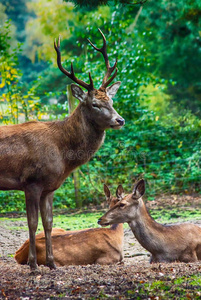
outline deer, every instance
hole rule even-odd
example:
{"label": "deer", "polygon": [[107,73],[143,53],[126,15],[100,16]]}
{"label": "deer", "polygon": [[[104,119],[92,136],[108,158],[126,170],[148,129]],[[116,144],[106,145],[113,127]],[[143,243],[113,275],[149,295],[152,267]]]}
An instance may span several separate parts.
{"label": "deer", "polygon": [[[124,235],[123,224],[115,224],[108,228],[90,228],[81,230],[69,231],[59,228],[53,228],[51,233],[53,250],[54,261],[57,267],[69,265],[76,265],[99,264],[103,265],[108,264],[120,263],[123,259],[123,243]],[[43,232],[36,235],[36,242],[37,264],[40,265],[45,265],[46,261],[45,244],[45,234]],[[20,264],[27,264],[28,260],[29,240],[27,240],[16,252],[15,257],[16,261]],[[112,208],[120,199],[122,192],[122,185],[119,185],[116,190],[116,197],[112,196],[107,185],[104,185],[104,191],[109,207]]]}
{"label": "deer", "polygon": [[[122,82],[118,81],[109,86],[117,74],[117,58],[113,66],[111,66],[108,57],[106,39],[100,28],[99,30],[103,40],[103,45],[100,49],[89,41],[93,48],[102,54],[106,65],[106,72],[102,81],[100,88],[96,89],[94,86],[91,74],[89,71],[89,83],[84,82],[76,77],[72,62],[70,72],[63,67],[61,62],[60,39],[54,41],[54,47],[56,51],[58,68],[69,78],[76,83],[71,84],[72,95],[79,100],[79,104],[73,112],[63,120],[51,121],[44,122],[38,121],[32,121],[20,124],[10,125],[5,125],[0,127],[0,190],[19,190],[24,191],[25,195],[27,219],[28,223],[30,244],[29,251],[29,264],[31,271],[37,270],[35,240],[35,236],[38,224],[38,215],[39,209],[41,216],[45,234],[46,246],[46,265],[51,269],[55,269],[52,250],[51,236],[53,217],[52,207],[54,191],[58,189],[64,181],[71,173],[75,169],[88,161],[100,147],[104,141],[106,129],[119,129],[124,125],[125,121],[116,111],[113,107],[113,98]],[[87,89],[86,93],[82,88]]]}
{"label": "deer", "polygon": [[194,224],[188,223],[169,225],[163,225],[158,223],[150,216],[142,198],[145,192],[145,181],[141,178],[134,186],[132,193],[127,195],[122,195],[122,200],[118,201],[116,205],[111,208],[98,220],[98,224],[105,226],[111,224],[115,224],[127,222],[137,240],[145,249],[151,253],[150,263],[159,263],[182,262],[186,263],[201,260],[201,227]]}

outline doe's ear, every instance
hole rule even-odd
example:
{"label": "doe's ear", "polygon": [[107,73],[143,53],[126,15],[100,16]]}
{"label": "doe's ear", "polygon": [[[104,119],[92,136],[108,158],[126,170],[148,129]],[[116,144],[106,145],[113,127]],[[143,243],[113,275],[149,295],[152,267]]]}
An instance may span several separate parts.
{"label": "doe's ear", "polygon": [[107,185],[105,183],[104,186],[104,191],[106,198],[107,201],[109,201],[111,194],[109,189]]}
{"label": "doe's ear", "polygon": [[119,185],[117,188],[116,193],[116,195],[118,199],[122,199],[124,195],[124,190],[122,186],[123,185]]}
{"label": "doe's ear", "polygon": [[145,183],[144,179],[142,179],[138,181],[134,186],[132,198],[137,199],[138,199],[144,195],[145,191]]}
{"label": "doe's ear", "polygon": [[85,101],[85,97],[86,97],[85,93],[82,89],[82,88],[75,84],[71,84],[71,87],[72,95],[76,98],[81,102],[84,102]]}
{"label": "doe's ear", "polygon": [[114,83],[106,89],[106,92],[109,97],[112,98],[115,96],[118,90],[120,85],[121,85],[121,82],[120,81],[116,81],[118,82]]}

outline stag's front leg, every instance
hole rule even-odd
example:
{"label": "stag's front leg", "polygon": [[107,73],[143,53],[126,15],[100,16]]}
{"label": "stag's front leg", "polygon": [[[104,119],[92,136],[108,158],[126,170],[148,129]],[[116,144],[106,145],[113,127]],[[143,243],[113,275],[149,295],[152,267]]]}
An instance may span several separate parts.
{"label": "stag's front leg", "polygon": [[38,217],[39,203],[41,195],[41,190],[35,185],[30,185],[25,188],[26,208],[27,215],[27,219],[29,230],[29,238],[30,242],[29,251],[29,255],[28,262],[30,266],[31,270],[33,270],[37,269],[37,259],[36,255],[35,238],[35,234],[37,229],[38,223]]}
{"label": "stag's front leg", "polygon": [[54,263],[54,259],[53,255],[52,246],[51,236],[53,219],[52,208],[53,197],[54,193],[53,192],[45,195],[43,195],[41,196],[40,205],[40,209],[42,220],[43,225],[45,233],[46,245],[46,265],[51,269],[55,269],[56,267]]}

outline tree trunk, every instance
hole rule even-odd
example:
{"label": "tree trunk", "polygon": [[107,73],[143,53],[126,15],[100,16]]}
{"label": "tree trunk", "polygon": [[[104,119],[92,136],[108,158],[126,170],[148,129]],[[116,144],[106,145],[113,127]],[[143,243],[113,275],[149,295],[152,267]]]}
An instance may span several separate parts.
{"label": "tree trunk", "polygon": [[[80,184],[79,175],[79,171],[77,168],[74,172],[73,170],[73,179],[74,183],[75,197],[76,206],[77,208],[81,208],[82,206],[82,200],[80,196]],[[75,103],[75,99],[72,94],[71,87],[69,84],[67,87],[67,95],[68,101],[69,115],[74,110],[76,106]]]}

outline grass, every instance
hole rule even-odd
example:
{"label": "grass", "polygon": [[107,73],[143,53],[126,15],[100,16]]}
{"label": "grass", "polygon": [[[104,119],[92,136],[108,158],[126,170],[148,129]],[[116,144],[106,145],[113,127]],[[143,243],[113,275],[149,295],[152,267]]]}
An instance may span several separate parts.
{"label": "grass", "polygon": [[[77,230],[87,228],[93,228],[98,227],[97,222],[99,218],[103,215],[103,212],[92,212],[72,213],[60,214],[54,215],[53,222],[53,227],[60,228],[67,230]],[[151,216],[158,222],[163,224],[164,223],[173,223],[189,221],[198,219],[201,220],[201,211],[197,209],[197,210],[194,209],[182,210],[175,208],[169,209],[163,208],[165,209],[155,209],[150,212]],[[27,222],[26,217],[13,218],[1,217],[0,219],[0,223],[7,228],[13,230],[28,230]],[[41,218],[39,218],[39,223],[37,232],[42,231],[43,229]],[[125,229],[129,225],[124,224]]]}
{"label": "grass", "polygon": [[169,222],[173,223],[185,221],[196,220],[196,219],[199,220],[201,219],[201,209],[194,209],[196,208],[188,209],[190,208],[186,209],[174,208],[170,208],[166,209],[155,209],[151,211],[150,212],[151,215],[157,222],[162,223],[166,223],[164,222],[171,223]]}
{"label": "grass", "polygon": [[[85,228],[93,228],[98,227],[97,222],[97,221],[102,214],[101,212],[99,213],[93,212],[95,213],[80,213],[74,214],[58,215],[54,216],[53,221],[53,227],[62,228],[66,230],[77,230]],[[1,217],[0,220],[0,224],[8,229],[13,230],[28,230],[27,221],[26,217],[14,218]],[[38,227],[37,233],[38,232],[44,229],[43,228],[41,218],[39,218],[39,222]],[[16,225],[16,224],[20,224],[21,225]]]}
{"label": "grass", "polygon": [[148,283],[140,284],[137,291],[138,295],[136,295],[136,291],[131,290],[127,291],[129,300],[135,293],[135,299],[144,299],[145,296],[150,299],[174,299],[178,300],[191,299],[201,299],[201,280],[200,275],[192,275],[190,276],[186,276],[178,277],[178,278],[174,280],[170,280],[169,278],[165,278],[162,280],[157,280],[153,282]]}

